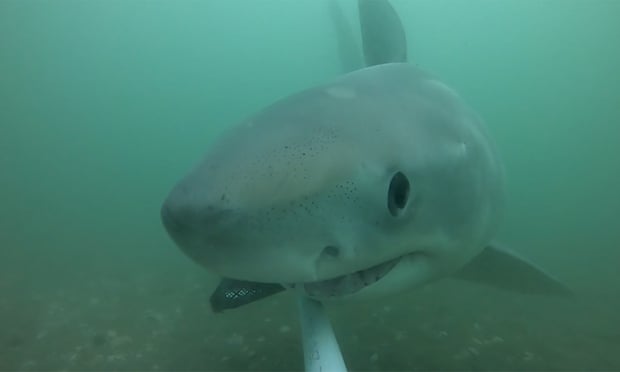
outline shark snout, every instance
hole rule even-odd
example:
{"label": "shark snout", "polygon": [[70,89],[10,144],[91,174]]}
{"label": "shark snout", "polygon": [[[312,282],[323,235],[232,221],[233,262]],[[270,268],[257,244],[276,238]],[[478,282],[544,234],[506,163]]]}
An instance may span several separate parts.
{"label": "shark snout", "polygon": [[215,202],[208,202],[203,200],[199,203],[195,196],[181,188],[177,188],[170,194],[161,207],[161,219],[164,226],[170,236],[179,246],[184,247],[188,245],[191,241],[203,240],[222,230],[231,223],[234,213],[228,208]]}
{"label": "shark snout", "polygon": [[184,229],[184,225],[177,211],[172,208],[168,203],[164,203],[162,206],[160,211],[162,222],[167,232],[172,236],[173,236]]}

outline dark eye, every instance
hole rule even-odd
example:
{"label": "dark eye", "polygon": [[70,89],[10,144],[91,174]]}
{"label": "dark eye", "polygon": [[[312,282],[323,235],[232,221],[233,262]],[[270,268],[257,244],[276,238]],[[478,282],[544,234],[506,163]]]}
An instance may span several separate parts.
{"label": "dark eye", "polygon": [[410,188],[410,184],[408,179],[402,172],[398,172],[393,175],[389,187],[387,204],[389,212],[392,216],[397,217],[401,215],[409,200]]}

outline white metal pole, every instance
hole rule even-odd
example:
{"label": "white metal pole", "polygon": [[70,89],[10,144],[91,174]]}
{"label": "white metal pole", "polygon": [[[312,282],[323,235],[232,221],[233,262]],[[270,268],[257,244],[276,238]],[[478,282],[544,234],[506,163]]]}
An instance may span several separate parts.
{"label": "white metal pole", "polygon": [[346,367],[337,341],[329,319],[325,313],[322,303],[305,296],[299,294],[299,301],[300,317],[302,332],[305,367],[305,372],[346,372]]}

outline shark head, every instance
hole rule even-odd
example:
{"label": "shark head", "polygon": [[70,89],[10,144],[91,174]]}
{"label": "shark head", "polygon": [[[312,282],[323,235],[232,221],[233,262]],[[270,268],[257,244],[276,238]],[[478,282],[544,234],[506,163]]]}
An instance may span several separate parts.
{"label": "shark head", "polygon": [[307,294],[319,298],[350,295],[383,282],[394,288],[396,283],[421,284],[454,270],[481,251],[495,231],[501,204],[501,166],[478,118],[451,89],[431,76],[408,64],[396,63],[366,68],[346,75],[333,82],[289,96],[240,123],[216,141],[203,160],[173,188],[160,210],[168,234],[188,256],[208,269],[225,277],[302,288]]}

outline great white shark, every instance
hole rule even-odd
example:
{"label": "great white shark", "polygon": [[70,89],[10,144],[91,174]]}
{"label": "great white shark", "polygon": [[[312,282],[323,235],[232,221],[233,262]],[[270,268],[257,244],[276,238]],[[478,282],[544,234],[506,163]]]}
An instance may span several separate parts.
{"label": "great white shark", "polygon": [[286,289],[323,301],[372,298],[418,287],[442,278],[456,277],[527,293],[554,294],[569,293],[560,282],[535,265],[494,243],[502,215],[505,190],[503,163],[481,118],[459,94],[436,76],[408,63],[405,33],[399,17],[387,0],[358,0],[364,60],[367,66],[325,83],[288,96],[232,127],[209,148],[204,159],[171,190],[160,211],[163,223],[170,236],[189,257],[223,278],[210,300],[215,311],[234,308]]}

